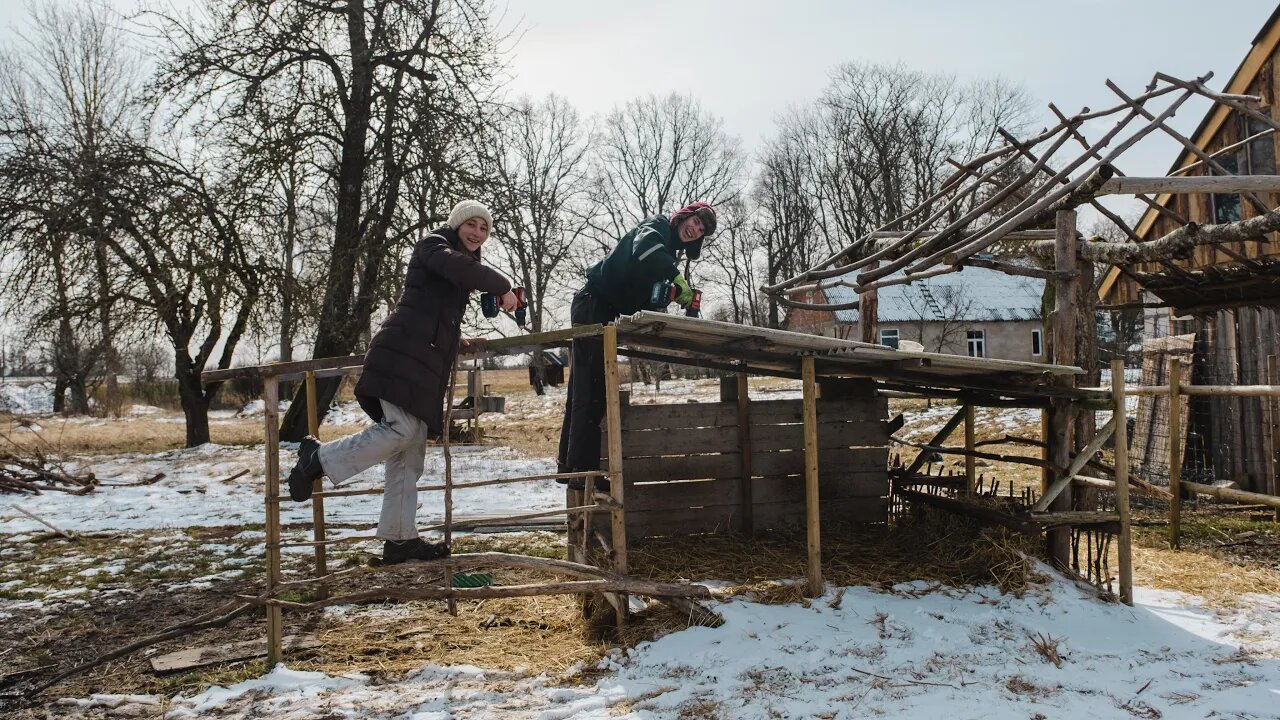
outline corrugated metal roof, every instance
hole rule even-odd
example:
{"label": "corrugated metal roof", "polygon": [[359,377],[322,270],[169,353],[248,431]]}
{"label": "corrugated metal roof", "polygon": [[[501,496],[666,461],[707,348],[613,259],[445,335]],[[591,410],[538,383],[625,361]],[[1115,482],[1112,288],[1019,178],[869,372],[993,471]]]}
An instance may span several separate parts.
{"label": "corrugated metal roof", "polygon": [[[973,321],[1032,320],[1039,316],[1045,280],[1011,275],[985,268],[967,267],[958,272],[922,279],[907,285],[893,285],[880,288],[878,292],[878,322],[901,322],[925,319],[951,319]],[[859,300],[857,293],[847,286],[837,286],[824,289],[829,304],[841,304]],[[835,310],[836,319],[843,323],[857,323],[858,310]]]}

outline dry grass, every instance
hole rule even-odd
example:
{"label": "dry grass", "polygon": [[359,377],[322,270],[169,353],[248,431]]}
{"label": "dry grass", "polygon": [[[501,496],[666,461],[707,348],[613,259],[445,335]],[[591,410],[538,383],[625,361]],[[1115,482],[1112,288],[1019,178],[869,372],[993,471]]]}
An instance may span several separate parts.
{"label": "dry grass", "polygon": [[[1021,593],[1036,579],[1029,559],[1037,550],[1022,537],[999,531],[984,531],[965,519],[926,510],[916,520],[891,529],[880,527],[826,527],[823,534],[823,579],[836,586],[861,585],[886,589],[899,583],[921,580],[950,585],[996,584],[1006,592]],[[806,560],[805,535],[798,533],[771,533],[754,538],[711,536],[653,538],[634,543],[629,550],[632,574],[662,581],[693,581],[715,578],[734,582],[728,592],[745,594],[757,601],[775,604],[804,602],[804,585],[793,579],[803,576]]]}
{"label": "dry grass", "polygon": [[[101,420],[42,418],[38,421],[42,429],[36,432],[18,431],[19,421],[9,416],[0,416],[0,436],[6,436],[19,447],[36,448],[60,454],[81,454],[148,453],[185,448],[185,426],[179,422],[167,422],[145,417],[137,417],[124,420]],[[211,443],[223,445],[261,445],[264,433],[262,418],[258,417],[215,421],[210,427]],[[363,428],[358,425],[322,426],[321,434],[322,440],[330,440],[357,432]]]}

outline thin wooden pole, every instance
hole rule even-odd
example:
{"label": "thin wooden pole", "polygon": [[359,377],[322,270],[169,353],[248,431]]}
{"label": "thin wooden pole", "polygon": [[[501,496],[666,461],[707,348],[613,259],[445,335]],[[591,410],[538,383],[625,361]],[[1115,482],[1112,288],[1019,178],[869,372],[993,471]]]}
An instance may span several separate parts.
{"label": "thin wooden pole", "polygon": [[[1272,471],[1269,491],[1272,496],[1280,496],[1280,398],[1272,397],[1270,401],[1271,410],[1270,417],[1271,426],[1270,431],[1272,455]],[[1268,385],[1280,385],[1280,356],[1274,355],[1269,355],[1267,361]],[[1280,508],[1276,508],[1275,521],[1280,523]]]}
{"label": "thin wooden pole", "polygon": [[[278,496],[280,479],[279,450],[279,388],[277,378],[264,378],[265,470],[264,490],[266,518],[265,528],[266,592],[268,599],[273,598],[280,580],[281,553],[280,548],[281,534]],[[274,667],[282,658],[282,615],[279,607],[268,607],[266,614],[267,620],[267,667]]]}
{"label": "thin wooden pole", "polygon": [[[973,453],[975,449],[975,409],[973,405],[965,405],[965,411],[964,422],[965,448],[968,453]],[[976,457],[972,454],[967,454],[964,459],[966,480],[966,494],[973,495],[976,491]]]}
{"label": "thin wooden pole", "polygon": [[820,525],[819,470],[816,403],[817,399],[817,389],[814,358],[806,355],[802,360],[804,449],[805,453],[805,484],[807,543],[807,593],[810,598],[822,595],[824,587],[823,575],[821,566]]}
{"label": "thin wooden pole", "polygon": [[[313,515],[313,539],[319,543],[315,546],[315,577],[322,577],[328,574],[327,565],[327,547],[323,542],[326,538],[325,514],[323,497],[314,497],[315,494],[323,491],[323,477],[317,477],[314,482],[312,507]],[[315,370],[307,370],[305,378],[305,391],[307,407],[308,433],[319,439],[319,420]],[[328,596],[328,586],[320,583],[315,590],[317,599],[322,599]]]}
{"label": "thin wooden pole", "polygon": [[[626,575],[628,571],[624,481],[623,474],[621,404],[619,393],[619,378],[616,325],[609,325],[604,329],[603,338],[608,457],[611,486],[611,495],[615,504],[610,509],[611,520],[614,569],[618,575]],[[617,621],[620,629],[626,626],[628,613],[628,596],[619,594],[619,605],[617,609]]]}
{"label": "thin wooden pole", "polygon": [[[446,400],[442,446],[444,465],[444,498],[443,541],[446,547],[451,547],[453,518],[452,513],[453,508],[452,455],[451,451],[452,413],[457,375],[457,365],[456,358],[449,371],[450,378]],[[452,587],[453,582],[454,566],[446,563],[444,571],[446,585]],[[452,617],[457,615],[456,597],[450,596],[446,600],[447,610]],[[479,413],[479,395],[472,395],[473,418]],[[474,376],[468,374],[469,379]]]}
{"label": "thin wooden pole", "polygon": [[742,499],[743,532],[749,535],[754,534],[753,465],[752,437],[750,425],[751,418],[748,377],[746,373],[739,373],[737,377],[738,441],[740,456],[740,480]]}
{"label": "thin wooden pole", "polygon": [[1169,530],[1171,548],[1180,548],[1181,492],[1180,483],[1181,479],[1182,451],[1180,439],[1182,435],[1181,400],[1180,385],[1181,363],[1178,357],[1170,357],[1168,363],[1169,384],[1168,443],[1169,484],[1171,493]]}
{"label": "thin wooden pole", "polygon": [[1124,362],[1120,359],[1113,359],[1111,373],[1113,397],[1113,423],[1115,427],[1113,433],[1116,476],[1115,491],[1117,511],[1120,517],[1120,529],[1117,548],[1119,565],[1119,595],[1122,602],[1133,605],[1133,576],[1129,496],[1129,484],[1126,479],[1129,471],[1129,463],[1126,412],[1126,400],[1124,388]]}

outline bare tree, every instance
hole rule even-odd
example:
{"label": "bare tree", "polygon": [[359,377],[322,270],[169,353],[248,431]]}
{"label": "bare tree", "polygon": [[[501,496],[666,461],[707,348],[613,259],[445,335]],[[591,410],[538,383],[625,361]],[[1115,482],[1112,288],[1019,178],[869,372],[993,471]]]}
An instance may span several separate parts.
{"label": "bare tree", "polygon": [[[419,191],[444,171],[440,152],[414,153],[440,120],[467,117],[500,65],[487,0],[330,0],[281,3],[268,0],[222,0],[209,6],[207,22],[157,14],[157,24],[176,52],[162,64],[160,89],[190,107],[208,102],[225,115],[248,114],[263,103],[302,107],[309,117],[308,137],[321,145],[334,199],[333,239],[313,353],[315,357],[345,355],[357,349],[361,336],[367,334],[387,264],[399,239],[415,231],[415,226],[395,225],[405,200],[421,205],[424,197],[404,196],[412,175],[419,176]],[[307,429],[301,403],[295,403],[282,422],[282,438],[299,439]],[[300,94],[281,80],[292,67],[304,68],[303,77],[318,84]],[[418,212],[417,230],[440,217],[438,202]],[[337,381],[321,382],[320,408],[327,408],[337,389]],[[451,107],[432,103],[442,86],[458,88]],[[423,112],[423,107],[439,110],[441,118]]]}
{"label": "bare tree", "polygon": [[597,149],[592,195],[595,203],[596,239],[604,250],[643,219],[674,209],[690,201],[703,200],[716,207],[740,195],[744,179],[745,158],[740,141],[724,132],[721,120],[704,111],[696,99],[675,93],[662,97],[653,95],[633,100],[609,113],[593,142]]}
{"label": "bare tree", "polygon": [[[103,193],[113,180],[114,155],[121,138],[137,132],[141,115],[134,101],[141,83],[136,55],[128,48],[111,12],[103,4],[92,2],[71,8],[51,4],[33,4],[22,42],[7,51],[0,77],[0,162],[4,163],[0,214],[10,229],[10,249],[19,253],[17,286],[37,287],[50,281],[54,291],[42,293],[46,304],[38,314],[37,328],[48,327],[57,367],[71,372],[62,379],[76,399],[86,395],[82,380],[95,362],[106,379],[105,408],[112,414],[119,412],[117,335],[125,318],[117,309],[116,272],[106,244],[110,229]],[[74,410],[87,410],[87,403],[73,398]]]}
{"label": "bare tree", "polygon": [[[552,94],[537,104],[526,98],[517,101],[503,119],[493,137],[487,164],[494,178],[487,193],[495,214],[494,236],[498,240],[497,249],[515,280],[529,291],[529,324],[535,333],[545,329],[549,300],[567,301],[573,284],[567,279],[572,253],[589,228],[583,219],[588,189],[588,133],[578,113],[564,98]],[[541,352],[535,352],[531,363],[536,393],[543,394],[542,372],[545,364]]]}
{"label": "bare tree", "polygon": [[704,297],[704,305],[724,309],[723,318],[735,323],[762,326],[767,323],[767,312],[765,299],[758,289],[762,282],[767,263],[764,233],[747,218],[747,207],[741,198],[735,198],[718,207],[718,228],[716,236],[704,248],[707,271],[703,274],[722,292],[723,297]]}

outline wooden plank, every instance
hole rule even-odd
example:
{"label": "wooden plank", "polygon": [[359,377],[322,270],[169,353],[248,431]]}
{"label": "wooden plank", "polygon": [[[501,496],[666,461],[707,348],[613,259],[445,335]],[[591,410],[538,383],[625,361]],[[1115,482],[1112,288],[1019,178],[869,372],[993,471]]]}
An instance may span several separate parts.
{"label": "wooden plank", "polygon": [[[151,669],[158,674],[168,674],[205,667],[218,664],[258,658],[267,655],[267,645],[261,640],[250,640],[219,645],[190,648],[150,658]],[[283,649],[291,652],[318,648],[320,644],[313,636],[289,635],[282,639]]]}
{"label": "wooden plank", "polygon": [[[612,533],[613,569],[617,574],[625,576],[628,571],[623,451],[622,446],[621,404],[619,396],[619,374],[617,356],[617,328],[610,324],[604,330],[603,338],[605,387],[607,450],[607,459],[611,480],[611,494],[614,504],[610,511]],[[623,629],[627,626],[629,601],[627,595],[619,594],[617,612],[618,629]]]}
{"label": "wooden plank", "polygon": [[[740,505],[717,505],[695,508],[628,512],[627,525],[629,537],[679,536],[695,534],[743,532],[743,520]],[[888,503],[888,497],[867,497],[828,501],[824,499],[821,510],[822,519],[830,523],[857,523],[868,524],[885,522]],[[754,519],[758,530],[780,529],[799,530],[806,526],[806,507],[801,503],[757,503],[754,507]]]}
{"label": "wooden plank", "polygon": [[1124,360],[1115,358],[1112,362],[1113,417],[1110,424],[1114,425],[1114,452],[1117,482],[1115,489],[1117,510],[1119,514],[1120,530],[1117,547],[1119,567],[1119,593],[1122,603],[1133,605],[1133,571],[1128,482],[1119,479],[1127,477],[1129,471],[1126,404],[1124,385]]}
{"label": "wooden plank", "polygon": [[814,360],[812,356],[805,356],[802,360],[804,420],[805,492],[807,548],[807,596],[818,597],[823,593],[824,586],[821,562],[819,460],[819,447],[817,413],[817,390]]}
{"label": "wooden plank", "polygon": [[[961,407],[944,425],[928,444],[931,445],[941,445],[951,433],[960,423],[964,417],[964,407]],[[929,451],[922,450],[904,472],[905,476],[914,474],[925,464],[925,460],[928,456]]]}
{"label": "wooden plank", "polygon": [[[641,404],[634,398],[624,411],[623,430],[670,429],[735,425],[737,421],[737,403],[709,402],[705,403]],[[817,406],[818,415],[823,422],[847,421],[884,421],[887,416],[887,401],[884,397],[871,400],[819,400]],[[752,425],[770,425],[786,423],[803,423],[803,406],[801,400],[758,400],[752,402]]]}
{"label": "wooden plank", "polygon": [[[737,453],[626,459],[626,482],[629,487],[636,483],[711,478],[739,477],[741,461]],[[888,448],[846,448],[819,450],[819,463],[830,468],[837,468],[842,472],[887,471]],[[753,471],[760,476],[800,474],[804,471],[804,455],[802,451],[785,452],[757,452],[752,455]]]}
{"label": "wooden plank", "polygon": [[1032,507],[1033,512],[1045,512],[1050,505],[1071,482],[1072,478],[1082,470],[1085,465],[1093,458],[1115,431],[1116,418],[1113,414],[1112,418],[1080,452],[1076,454],[1062,476],[1056,479]]}
{"label": "wooden plank", "polygon": [[[699,454],[737,452],[740,444],[739,429],[736,422],[730,425],[715,427],[686,428],[674,431],[666,430],[623,431],[622,444],[623,458],[631,458],[664,455]],[[818,423],[818,442],[820,448],[867,447],[884,447],[888,440],[887,422],[848,422]],[[763,452],[803,448],[804,426],[797,425],[751,425],[753,450]],[[602,433],[602,442],[607,438]]]}
{"label": "wooden plank", "polygon": [[[628,488],[628,512],[738,504],[742,506],[743,482],[738,478],[713,479],[639,484]],[[833,476],[825,473],[820,479],[820,490],[823,501],[861,497],[878,497],[888,494],[888,481],[885,473],[867,472]],[[804,502],[804,484],[803,475],[751,477],[751,491],[757,504],[775,502],[793,502],[798,506]]]}
{"label": "wooden plank", "polygon": [[[1053,364],[1058,365],[1076,365],[1076,336],[1079,331],[1077,299],[1078,268],[1077,217],[1075,210],[1063,210],[1055,213],[1054,269],[1063,275],[1054,283],[1055,308],[1049,323],[1053,339]],[[1075,423],[1075,409],[1072,403],[1063,399],[1055,399],[1049,411],[1050,431],[1047,438],[1049,459],[1057,468],[1069,466],[1071,453],[1074,449],[1073,430]],[[1070,568],[1070,530],[1050,530],[1047,535],[1049,557],[1059,567]],[[1072,492],[1069,475],[1051,507],[1055,511],[1069,510],[1072,506]],[[1055,383],[1069,386],[1073,384],[1071,378],[1055,378]]]}

